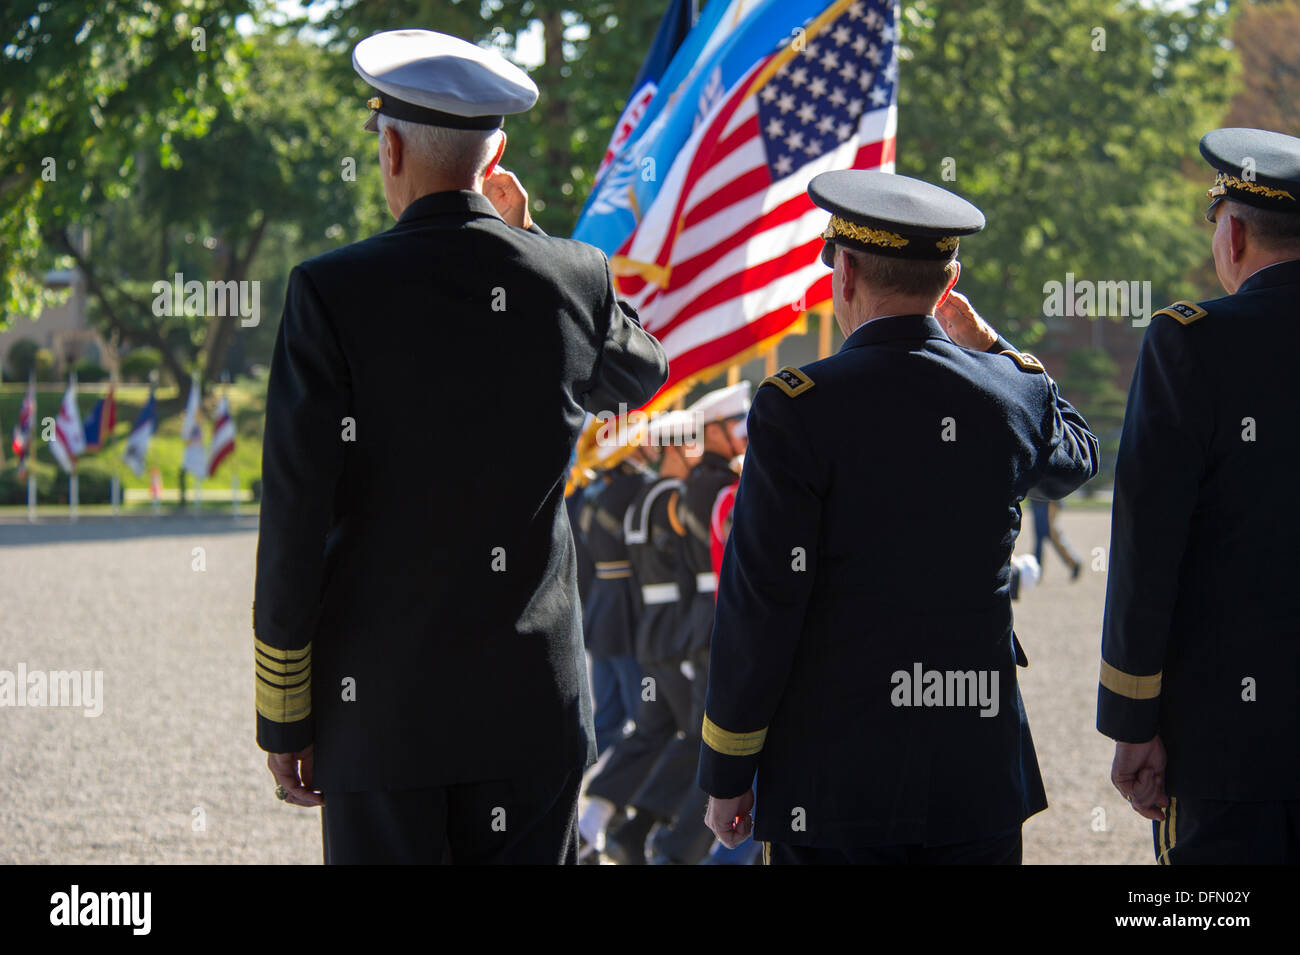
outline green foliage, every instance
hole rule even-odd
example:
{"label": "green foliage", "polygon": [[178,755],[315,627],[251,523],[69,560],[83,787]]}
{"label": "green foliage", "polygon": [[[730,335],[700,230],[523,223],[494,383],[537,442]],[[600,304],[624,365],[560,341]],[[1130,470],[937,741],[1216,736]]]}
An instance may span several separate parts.
{"label": "green foliage", "polygon": [[40,382],[51,382],[56,380],[54,355],[49,349],[39,348],[36,352],[34,358],[34,366],[36,379]]}
{"label": "green foliage", "polygon": [[[1043,284],[1064,279],[1067,271],[1091,280],[1151,280],[1157,300],[1197,297],[1182,284],[1189,269],[1209,254],[1209,234],[1197,225],[1208,174],[1189,180],[1183,170],[1203,169],[1196,150],[1200,136],[1218,122],[1232,92],[1235,58],[1225,39],[1231,23],[1222,3],[1204,0],[1169,7],[1132,0],[917,0],[904,6],[904,56],[901,68],[898,171],[948,185],[980,206],[989,218],[986,231],[963,242],[961,287],[992,322],[1025,346],[1042,334]],[[955,161],[955,178],[943,180],[945,157]],[[1104,31],[1104,51],[1096,49],[1099,29]]]}
{"label": "green foliage", "polygon": [[109,376],[108,372],[96,362],[88,359],[83,359],[75,364],[73,368],[79,383],[91,384],[105,381]]}
{"label": "green foliage", "polygon": [[68,251],[49,245],[101,203],[131,199],[141,159],[151,156],[164,165],[174,164],[176,142],[205,133],[217,103],[239,92],[240,61],[234,18],[248,9],[248,0],[38,0],[16,0],[5,7],[4,45],[0,47],[0,283],[0,314],[37,314],[43,299],[42,276],[52,257]]}
{"label": "green foliage", "polygon": [[14,380],[27,380],[35,365],[37,353],[40,349],[39,344],[31,339],[22,338],[10,345],[7,354],[8,376]]}
{"label": "green foliage", "polygon": [[161,361],[161,356],[157,349],[146,347],[140,347],[132,350],[121,358],[119,366],[120,375],[123,380],[133,382],[147,382],[151,373],[159,368]]}
{"label": "green foliage", "polygon": [[1126,393],[1114,383],[1118,369],[1114,361],[1105,350],[1093,348],[1079,348],[1069,354],[1059,384],[1061,390],[1084,416],[1101,443],[1101,455],[1103,472],[1093,483],[1106,484],[1113,478],[1113,469],[1125,412]]}

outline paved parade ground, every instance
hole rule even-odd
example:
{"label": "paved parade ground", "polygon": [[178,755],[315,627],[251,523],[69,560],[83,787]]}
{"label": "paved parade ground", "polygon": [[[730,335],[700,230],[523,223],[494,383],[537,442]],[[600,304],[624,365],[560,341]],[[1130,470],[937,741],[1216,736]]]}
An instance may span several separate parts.
{"label": "paved parade ground", "polygon": [[[84,708],[0,708],[0,863],[318,863],[321,858],[319,812],[281,805],[253,737],[254,719],[250,623],[256,530],[253,518],[96,518],[29,526],[16,517],[0,519],[0,565],[6,585],[0,608],[0,671],[103,671],[101,715],[87,716]],[[1090,568],[1108,539],[1109,511],[1077,508],[1062,511],[1062,526],[1084,558],[1085,569],[1075,585],[1054,555],[1047,555],[1045,581],[1016,605],[1017,632],[1032,665],[1020,677],[1051,806],[1024,829],[1026,863],[1152,863],[1150,824],[1130,811],[1108,782],[1112,744],[1093,729],[1105,574]],[[943,550],[935,549],[933,566],[915,568],[943,585]],[[1021,552],[1033,537],[1022,535]]]}

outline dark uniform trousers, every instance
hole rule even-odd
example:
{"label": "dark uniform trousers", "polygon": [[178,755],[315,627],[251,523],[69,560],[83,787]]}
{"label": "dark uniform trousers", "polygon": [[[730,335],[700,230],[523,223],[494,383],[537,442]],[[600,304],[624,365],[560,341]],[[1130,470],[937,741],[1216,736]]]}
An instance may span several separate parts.
{"label": "dark uniform trousers", "polygon": [[604,798],[618,806],[628,805],[670,820],[676,812],[684,791],[694,785],[698,756],[699,736],[682,738],[678,733],[687,729],[692,711],[692,685],[675,661],[642,661],[643,674],[654,681],[654,700],[647,700],[643,692],[636,717],[636,731],[613,748],[606,764],[588,786],[587,795]]}
{"label": "dark uniform trousers", "polygon": [[325,864],[577,864],[577,799],[583,771],[580,765],[566,771],[502,780],[410,790],[326,793],[322,819]]}
{"label": "dark uniform trousers", "polygon": [[766,843],[764,858],[766,864],[783,865],[1019,865],[1022,861],[1022,842],[1021,829],[1018,825],[1014,830],[994,837],[963,843],[943,846],[899,845],[856,848],[823,848],[793,845],[777,842]]}
{"label": "dark uniform trousers", "polygon": [[1163,821],[1153,822],[1153,837],[1158,864],[1237,864],[1300,865],[1300,800],[1246,802],[1172,797]]}
{"label": "dark uniform trousers", "polygon": [[[604,798],[619,806],[629,806],[671,820],[686,790],[693,787],[698,754],[698,734],[691,738],[692,684],[680,668],[686,639],[680,598],[646,606],[638,621],[635,647],[644,676],[653,680],[653,700],[642,690],[633,734],[617,742],[600,772],[588,782],[587,795]],[[675,586],[680,593],[683,582],[681,539],[671,524],[669,504],[683,483],[672,479],[662,479],[642,489],[625,514],[629,557],[636,586]]]}

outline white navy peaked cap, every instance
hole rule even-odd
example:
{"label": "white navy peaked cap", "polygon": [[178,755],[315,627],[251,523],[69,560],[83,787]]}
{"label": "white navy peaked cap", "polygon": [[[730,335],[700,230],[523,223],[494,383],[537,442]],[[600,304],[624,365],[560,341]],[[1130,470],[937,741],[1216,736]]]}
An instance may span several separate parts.
{"label": "white navy peaked cap", "polygon": [[529,75],[498,53],[450,35],[425,30],[409,29],[382,32],[363,39],[354,48],[352,58],[354,69],[377,93],[366,103],[373,111],[363,128],[376,132],[378,114],[429,125],[469,129],[495,129],[502,125],[505,116],[525,112],[535,104],[539,91]]}
{"label": "white navy peaked cap", "polygon": [[687,409],[688,413],[697,416],[703,424],[735,417],[742,417],[748,414],[751,401],[751,386],[747,380],[740,383],[707,393]]}

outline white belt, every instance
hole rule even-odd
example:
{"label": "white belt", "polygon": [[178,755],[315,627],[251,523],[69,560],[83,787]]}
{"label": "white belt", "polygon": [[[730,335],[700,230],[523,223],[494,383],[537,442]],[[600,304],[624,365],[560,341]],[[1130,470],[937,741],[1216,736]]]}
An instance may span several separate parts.
{"label": "white belt", "polygon": [[677,583],[669,582],[642,586],[642,592],[643,602],[647,605],[655,605],[675,602],[680,599],[680,593]]}
{"label": "white belt", "polygon": [[717,591],[717,577],[714,572],[696,574],[696,588],[698,593],[705,593]]}

